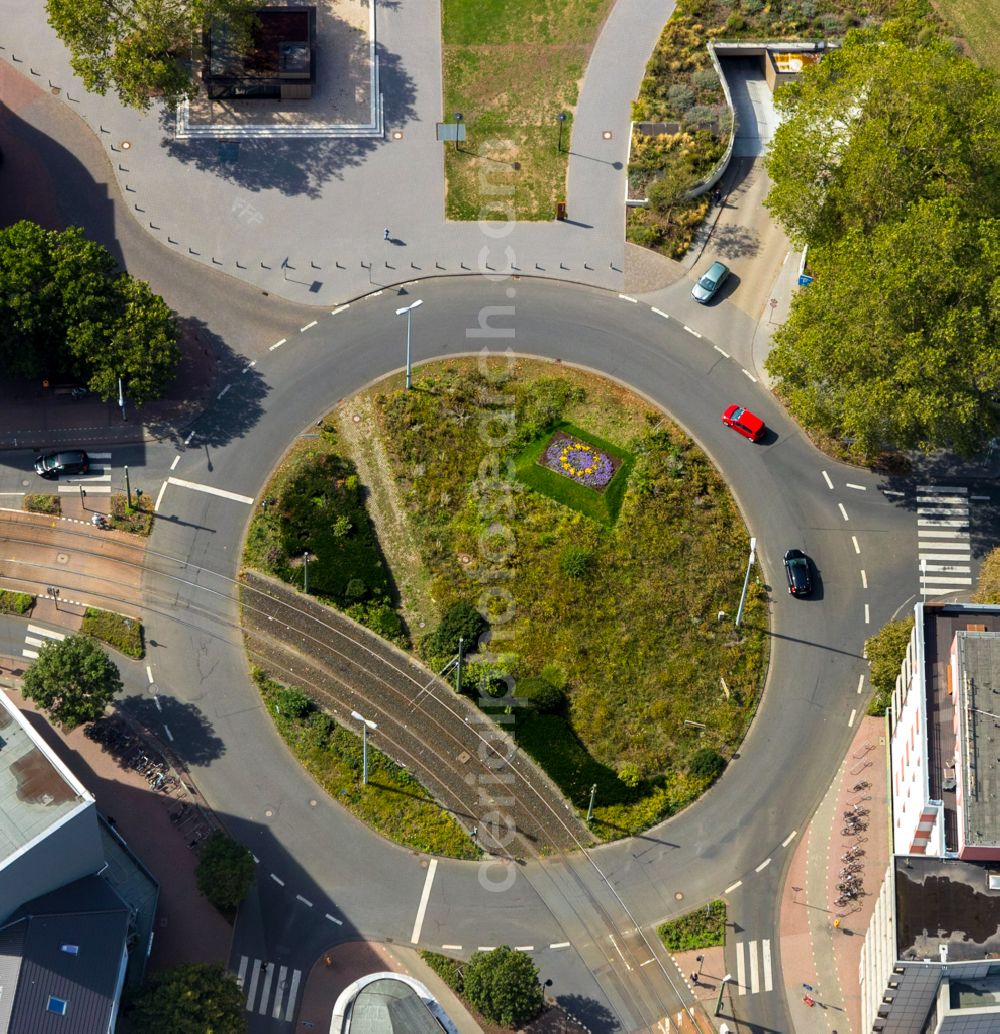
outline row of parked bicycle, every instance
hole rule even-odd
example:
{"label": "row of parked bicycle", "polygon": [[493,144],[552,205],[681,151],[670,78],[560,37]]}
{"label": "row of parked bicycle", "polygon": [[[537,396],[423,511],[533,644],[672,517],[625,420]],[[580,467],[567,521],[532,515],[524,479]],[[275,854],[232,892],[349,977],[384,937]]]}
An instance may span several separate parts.
{"label": "row of parked bicycle", "polygon": [[[854,844],[848,848],[840,858],[844,864],[840,872],[840,882],[836,885],[840,895],[835,899],[835,906],[843,906],[859,898],[865,893],[863,887],[863,863],[861,859],[865,852],[861,845],[865,839],[864,834],[868,828],[869,809],[865,807],[863,802],[870,800],[869,796],[861,798],[843,812],[845,825],[841,832],[843,836],[850,836],[856,838]],[[868,782],[860,782],[853,787],[853,792],[860,792],[869,788]]]}
{"label": "row of parked bicycle", "polygon": [[132,769],[143,775],[151,788],[169,794],[180,782],[171,772],[170,765],[149,741],[134,732],[119,718],[112,716],[99,718],[86,727],[85,735],[94,742],[99,743],[105,752],[111,754],[122,768]]}

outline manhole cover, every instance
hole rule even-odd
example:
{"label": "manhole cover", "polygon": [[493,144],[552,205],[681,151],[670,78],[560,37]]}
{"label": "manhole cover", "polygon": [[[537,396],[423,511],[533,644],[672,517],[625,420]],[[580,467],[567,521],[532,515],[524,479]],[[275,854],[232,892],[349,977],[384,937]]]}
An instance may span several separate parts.
{"label": "manhole cover", "polygon": [[54,95],[58,95],[61,93],[61,89],[62,88],[53,86],[52,88],[51,86],[51,93]]}
{"label": "manhole cover", "polygon": [[463,751],[458,755],[457,759],[460,764],[465,764],[471,759],[471,755],[467,751]]}
{"label": "manhole cover", "polygon": [[317,807],[318,803],[316,799],[310,799],[309,803],[310,807]]}
{"label": "manhole cover", "polygon": [[26,479],[21,481],[21,483],[23,487],[28,487],[32,483],[28,480]]}
{"label": "manhole cover", "polygon": [[361,422],[361,417],[358,415],[354,415],[352,418],[353,422],[357,424]]}
{"label": "manhole cover", "polygon": [[131,143],[127,140],[123,140],[120,145],[123,150],[127,150],[131,148]]}
{"label": "manhole cover", "polygon": [[148,687],[148,691],[155,697],[156,697],[158,693],[158,689],[156,683],[150,683]]}
{"label": "manhole cover", "polygon": [[267,818],[273,817],[273,813],[274,814],[272,809],[266,809],[264,813]]}
{"label": "manhole cover", "polygon": [[471,561],[471,557],[466,554],[460,554],[459,556],[460,562],[464,565],[468,565]]}
{"label": "manhole cover", "polygon": [[682,892],[675,892],[674,896],[675,900],[679,901],[683,900],[684,896]]}
{"label": "manhole cover", "polygon": [[68,563],[69,558],[67,554],[63,553],[59,553],[57,556],[57,563],[64,564]]}

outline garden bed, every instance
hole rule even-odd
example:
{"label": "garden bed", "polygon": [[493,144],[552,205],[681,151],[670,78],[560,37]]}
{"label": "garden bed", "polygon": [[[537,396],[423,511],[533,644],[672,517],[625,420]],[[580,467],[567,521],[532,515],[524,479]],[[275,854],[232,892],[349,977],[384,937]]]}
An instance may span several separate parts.
{"label": "garden bed", "polygon": [[109,645],[130,657],[137,659],[144,657],[143,626],[138,619],[94,607],[87,607],[83,618],[81,631]]}
{"label": "garden bed", "polygon": [[26,511],[54,515],[61,515],[61,500],[58,495],[46,494],[26,494],[22,500],[22,508]]}
{"label": "garden bed", "polygon": [[35,597],[28,593],[10,590],[0,590],[0,614],[26,615],[35,604]]}
{"label": "garden bed", "polygon": [[657,932],[668,951],[675,952],[701,949],[724,945],[726,928],[726,903],[722,900],[715,900],[705,906],[659,926]]}

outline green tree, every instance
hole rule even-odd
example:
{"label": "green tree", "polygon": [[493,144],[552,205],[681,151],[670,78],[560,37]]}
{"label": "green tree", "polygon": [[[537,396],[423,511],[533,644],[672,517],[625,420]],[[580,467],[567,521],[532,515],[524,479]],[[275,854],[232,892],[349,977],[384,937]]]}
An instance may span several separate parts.
{"label": "green tree", "polygon": [[867,233],[886,222],[903,218],[912,202],[945,197],[958,201],[960,211],[983,216],[1000,215],[1000,96],[997,75],[956,54],[949,42],[933,38],[921,45],[880,32],[849,32],[843,47],[824,54],[822,61],[807,67],[800,80],[778,91],[775,101],[782,115],[766,163],[773,185],[765,204],[795,240],[815,246],[829,245],[851,230]]}
{"label": "green tree", "polygon": [[40,648],[38,657],[24,674],[22,689],[25,697],[34,701],[65,729],[70,730],[82,723],[99,717],[113,698],[123,687],[117,667],[93,637],[77,634],[60,641],[48,641]]}
{"label": "green tree", "polygon": [[158,972],[149,977],[131,1001],[127,1013],[132,1029],[147,1034],[245,1034],[246,1025],[243,995],[234,977],[219,964],[193,963]]}
{"label": "green tree", "polygon": [[874,692],[872,700],[867,710],[869,715],[882,715],[889,705],[896,681],[910,638],[914,623],[914,617],[891,622],[886,625],[875,635],[865,641],[865,651],[870,667],[870,679]]}
{"label": "green tree", "polygon": [[46,5],[50,24],[70,51],[72,68],[80,76],[88,90],[104,95],[112,88],[123,104],[143,110],[148,109],[154,96],[162,96],[170,108],[198,90],[193,67],[194,55],[200,51],[200,36],[205,26],[217,20],[226,22],[233,45],[241,48],[248,43],[253,23],[253,0],[176,0],[167,4],[159,0],[47,0]]}
{"label": "green tree", "polygon": [[814,257],[815,282],[795,296],[789,320],[774,334],[774,346],[766,364],[796,419],[831,436],[849,438],[853,452],[866,456],[885,448],[950,448],[964,454],[976,453],[1000,426],[1000,369],[995,346],[1000,328],[1000,289],[995,273],[1000,257],[1000,220],[968,218],[955,198],[914,203],[902,219],[866,230],[856,229]]}
{"label": "green tree", "polygon": [[137,404],[161,396],[172,379],[180,359],[175,318],[162,298],[154,294],[146,283],[119,272],[109,250],[85,238],[80,227],[51,232],[25,220],[0,230],[0,371],[19,377],[68,376],[87,382],[89,387],[107,400],[116,396],[119,376],[130,399]]}
{"label": "green tree", "polygon": [[983,559],[973,599],[976,603],[989,604],[1000,604],[1000,547],[995,547]]}
{"label": "green tree", "polygon": [[471,652],[476,649],[480,635],[485,630],[487,623],[478,610],[468,601],[458,601],[448,607],[438,628],[425,638],[425,650],[431,656],[444,656],[458,653],[458,640],[462,637],[464,652]]}
{"label": "green tree", "polygon": [[532,959],[524,953],[505,945],[492,950],[476,952],[464,967],[463,980],[465,996],[487,1019],[511,1028],[519,1027],[536,1017],[543,1006],[543,992],[538,977],[538,971]]}
{"label": "green tree", "polygon": [[255,881],[255,865],[252,853],[237,841],[220,832],[214,832],[205,841],[196,871],[196,879],[199,891],[221,911],[232,912],[236,910]]}

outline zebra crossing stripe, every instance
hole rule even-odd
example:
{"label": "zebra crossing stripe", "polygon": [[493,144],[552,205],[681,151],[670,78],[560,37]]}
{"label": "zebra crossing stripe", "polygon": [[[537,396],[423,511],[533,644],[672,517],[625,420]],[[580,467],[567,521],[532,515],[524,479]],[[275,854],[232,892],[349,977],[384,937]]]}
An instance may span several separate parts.
{"label": "zebra crossing stripe", "polygon": [[274,973],[274,966],[269,964],[265,972],[264,983],[261,993],[260,1006],[258,1011],[260,1015],[265,1015],[267,1010],[267,1005],[270,994],[270,988]]}
{"label": "zebra crossing stripe", "polygon": [[244,987],[245,976],[249,960],[247,956],[242,955],[239,970],[237,976],[237,982],[241,989]]}
{"label": "zebra crossing stripe", "polygon": [[758,961],[756,947],[757,941],[752,941],[748,944],[750,967],[750,993],[754,994],[759,991],[759,976]]}
{"label": "zebra crossing stripe", "polygon": [[66,638],[66,634],[61,632],[56,631],[43,628],[29,624],[26,629],[32,633],[61,641]]}
{"label": "zebra crossing stripe", "polygon": [[274,1000],[274,1006],[272,1012],[272,1019],[280,1019],[287,974],[288,970],[286,966],[281,966],[278,976],[278,983]]}
{"label": "zebra crossing stripe", "polygon": [[925,519],[918,519],[918,527],[931,528],[969,528],[969,519],[947,519],[927,518]]}
{"label": "zebra crossing stripe", "polygon": [[249,1012],[253,1010],[253,1004],[255,1000],[258,981],[260,974],[260,969],[261,965],[260,960],[254,958],[251,974],[250,988],[246,1000],[246,1008]]}
{"label": "zebra crossing stripe", "polygon": [[924,485],[917,485],[917,493],[943,494],[952,493],[964,495],[968,495],[968,488],[961,486],[946,486]]}
{"label": "zebra crossing stripe", "polygon": [[746,978],[744,948],[745,946],[743,942],[736,942],[737,960],[737,980],[738,994],[743,996],[746,992]]}
{"label": "zebra crossing stripe", "polygon": [[299,985],[301,977],[301,970],[295,969],[293,973],[285,1015],[285,1020],[290,1023],[293,1018],[295,1004]]}
{"label": "zebra crossing stripe", "polygon": [[762,949],[764,980],[764,991],[773,991],[773,982],[771,956],[771,941],[768,939],[762,941]]}

